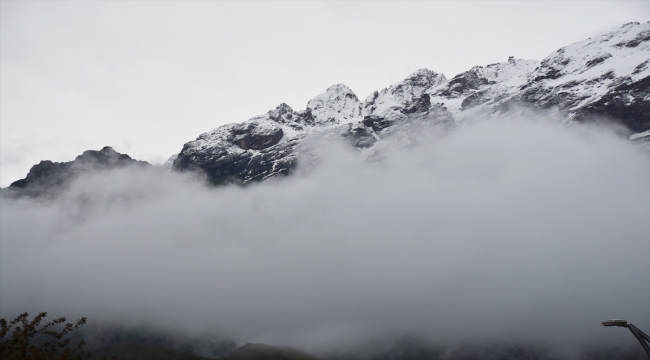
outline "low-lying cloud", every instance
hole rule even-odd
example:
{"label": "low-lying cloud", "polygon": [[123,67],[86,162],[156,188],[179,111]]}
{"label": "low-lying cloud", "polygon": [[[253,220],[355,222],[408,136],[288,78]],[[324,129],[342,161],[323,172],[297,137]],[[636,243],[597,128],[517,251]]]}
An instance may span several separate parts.
{"label": "low-lying cloud", "polygon": [[109,322],[132,326],[153,326],[187,332],[217,331],[241,342],[257,341],[321,349],[372,337],[411,334],[442,344],[484,340],[539,341],[570,347],[589,343],[634,344],[630,334],[597,326],[607,318],[625,318],[643,328],[650,328],[650,161],[649,154],[605,128],[584,126],[565,127],[549,121],[503,121],[464,126],[439,140],[388,153],[379,164],[364,162],[358,153],[334,144],[319,150],[320,163],[307,173],[245,187],[208,188],[193,176],[132,168],[82,177],[57,201],[1,200],[0,316],[12,317],[23,311],[47,311],[54,316],[87,317],[93,322]]}

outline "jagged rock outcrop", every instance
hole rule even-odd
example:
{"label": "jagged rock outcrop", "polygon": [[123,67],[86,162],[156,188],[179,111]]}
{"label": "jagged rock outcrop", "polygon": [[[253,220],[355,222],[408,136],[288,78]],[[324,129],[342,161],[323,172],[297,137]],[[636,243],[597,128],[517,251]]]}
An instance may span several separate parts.
{"label": "jagged rock outcrop", "polygon": [[346,85],[336,84],[308,102],[305,110],[295,111],[285,104],[240,124],[229,124],[203,134],[185,145],[179,154],[169,160],[172,169],[180,171],[203,170],[215,183],[230,179],[242,183],[265,179],[278,174],[289,174],[297,162],[297,154],[306,139],[316,136],[343,139],[372,159],[378,149],[407,145],[418,140],[423,127],[434,125],[448,132],[458,124],[469,120],[506,114],[522,107],[543,110],[553,110],[570,122],[606,118],[626,126],[634,135],[630,138],[638,142],[649,138],[650,122],[650,23],[628,23],[579,42],[558,49],[541,61],[510,58],[505,62],[475,67],[450,79],[431,70],[421,69],[399,82],[369,95],[362,103]]}
{"label": "jagged rock outcrop", "polygon": [[107,146],[98,151],[89,150],[76,157],[75,160],[67,162],[54,162],[47,160],[42,161],[32,167],[26,177],[11,183],[8,188],[3,189],[2,195],[9,197],[20,197],[25,196],[32,197],[55,196],[67,187],[71,182],[82,174],[99,171],[103,171],[130,166],[148,167],[152,165],[147,162],[132,159],[129,155],[117,153],[113,148]]}

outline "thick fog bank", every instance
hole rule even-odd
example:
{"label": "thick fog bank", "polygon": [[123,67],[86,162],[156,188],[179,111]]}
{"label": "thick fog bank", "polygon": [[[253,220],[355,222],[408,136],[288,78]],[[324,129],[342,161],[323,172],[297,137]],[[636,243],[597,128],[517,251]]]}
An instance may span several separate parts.
{"label": "thick fog bank", "polygon": [[153,326],[191,333],[212,331],[230,335],[236,340],[292,345],[308,350],[355,344],[371,338],[407,334],[443,344],[471,341],[533,341],[572,347],[595,343],[628,346],[636,340],[624,329],[598,327],[605,318],[624,318],[650,331],[650,173],[648,153],[606,129],[583,126],[566,127],[546,121],[493,121],[460,128],[441,139],[387,154],[380,163],[364,163],[358,154],[335,145],[321,150],[319,164],[306,174],[246,187],[207,188],[193,177],[139,169],[117,171],[78,178],[66,195],[53,202],[2,200],[0,211],[0,316],[12,317],[23,311],[47,311],[54,316],[87,317],[92,321],[132,326]]}

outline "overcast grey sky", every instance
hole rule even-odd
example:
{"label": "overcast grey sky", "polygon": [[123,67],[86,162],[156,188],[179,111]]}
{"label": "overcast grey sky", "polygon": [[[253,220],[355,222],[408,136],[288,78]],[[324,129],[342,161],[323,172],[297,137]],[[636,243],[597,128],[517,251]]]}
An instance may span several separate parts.
{"label": "overcast grey sky", "polygon": [[201,133],[230,122],[240,122],[263,113],[283,102],[302,110],[308,100],[335,83],[346,83],[362,100],[371,92],[400,80],[421,67],[444,73],[448,78],[473,66],[505,61],[508,56],[541,60],[551,51],[625,22],[650,20],[650,1],[616,1],[487,1],[375,2],[195,2],[57,1],[1,1],[0,118],[0,185],[4,187],[27,174],[29,168],[40,160],[69,161],[84,150],[110,145],[120,152],[155,163],[163,161]]}

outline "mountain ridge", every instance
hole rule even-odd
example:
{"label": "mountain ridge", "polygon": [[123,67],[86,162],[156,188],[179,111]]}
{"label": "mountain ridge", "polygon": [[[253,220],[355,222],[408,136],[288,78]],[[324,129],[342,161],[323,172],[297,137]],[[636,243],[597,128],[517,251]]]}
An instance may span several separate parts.
{"label": "mountain ridge", "polygon": [[[385,148],[406,146],[416,141],[425,127],[435,126],[444,133],[482,117],[487,119],[519,112],[522,108],[549,113],[562,119],[565,124],[598,120],[620,124],[629,130],[631,141],[650,144],[650,23],[627,23],[558,49],[540,61],[519,59],[510,56],[507,61],[474,67],[451,78],[428,69],[419,69],[400,81],[372,93],[362,100],[345,84],[334,84],[307,102],[305,109],[296,111],[285,103],[243,122],[226,124],[200,135],[194,140],[185,143],[180,152],[171,156],[163,166],[170,171],[200,171],[214,184],[234,182],[244,184],[290,174],[299,162],[299,154],[309,154],[307,140],[312,138],[337,139],[346,142],[369,159],[380,157]],[[53,163],[45,161],[33,167],[26,178],[12,183],[9,188],[37,196],[46,189],[64,185],[81,172],[82,167],[65,163]]]}
{"label": "mountain ridge", "polygon": [[353,147],[372,156],[380,148],[385,148],[388,135],[395,132],[393,128],[398,125],[420,125],[427,123],[441,126],[447,131],[476,117],[489,118],[507,114],[522,107],[540,111],[553,111],[567,123],[588,121],[593,118],[607,118],[624,126],[641,138],[650,138],[646,133],[650,128],[650,23],[631,22],[555,50],[541,61],[510,58],[505,62],[474,67],[449,79],[429,69],[417,70],[401,81],[371,93],[363,102],[344,84],[335,84],[308,102],[305,110],[295,111],[284,103],[262,115],[256,116],[244,122],[227,124],[208,132],[185,144],[180,152],[169,159],[166,166],[177,171],[202,170],[211,179],[217,182],[230,179],[243,183],[289,174],[297,163],[296,155],[306,139],[315,136],[334,136],[352,143]]}

